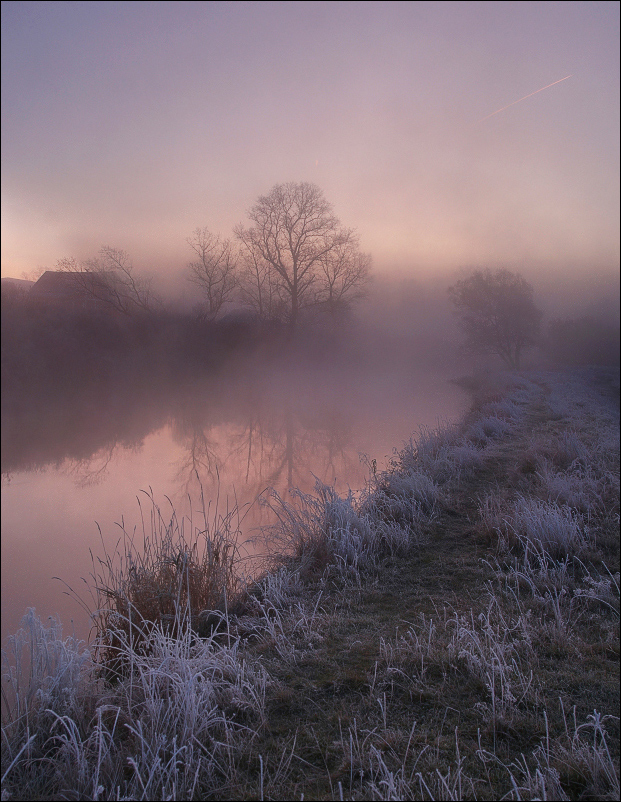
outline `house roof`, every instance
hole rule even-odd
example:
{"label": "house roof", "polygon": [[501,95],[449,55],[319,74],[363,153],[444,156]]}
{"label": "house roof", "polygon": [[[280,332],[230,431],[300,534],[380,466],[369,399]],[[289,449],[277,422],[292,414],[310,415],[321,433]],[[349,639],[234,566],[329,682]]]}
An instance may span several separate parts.
{"label": "house roof", "polygon": [[97,273],[87,272],[74,273],[69,271],[48,271],[44,272],[32,287],[31,292],[31,297],[57,301],[81,301],[102,298],[102,293],[106,292],[109,288],[105,277]]}

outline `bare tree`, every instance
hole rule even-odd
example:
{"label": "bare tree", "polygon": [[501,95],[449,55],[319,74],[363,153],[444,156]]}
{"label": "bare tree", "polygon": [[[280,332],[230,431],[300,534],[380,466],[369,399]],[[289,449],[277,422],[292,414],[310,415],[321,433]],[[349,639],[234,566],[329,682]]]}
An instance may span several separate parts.
{"label": "bare tree", "polygon": [[455,306],[463,330],[466,336],[466,346],[474,352],[498,354],[509,368],[520,368],[521,350],[536,344],[540,327],[541,313],[535,306],[533,298],[533,288],[521,275],[502,268],[493,272],[488,269],[475,271],[469,276],[457,282],[448,292]]}
{"label": "bare tree", "polygon": [[253,308],[260,318],[270,320],[282,318],[284,304],[282,294],[279,289],[277,278],[270,269],[269,265],[258,252],[243,247],[240,262],[240,294],[241,300]]}
{"label": "bare tree", "polygon": [[255,283],[248,295],[262,304],[269,290],[271,304],[275,300],[285,307],[285,316],[293,330],[296,326],[301,310],[336,297],[341,301],[353,298],[367,279],[368,261],[361,260],[358,250],[358,243],[353,231],[343,227],[317,185],[306,183],[276,184],[267,196],[261,196],[248,213],[253,225],[249,227],[239,226],[234,230]]}
{"label": "bare tree", "polygon": [[347,309],[352,302],[364,297],[369,278],[371,262],[371,256],[360,252],[358,248],[358,241],[353,232],[349,231],[347,240],[322,257],[320,263],[318,301],[326,305],[327,309],[333,314]]}
{"label": "bare tree", "polygon": [[58,261],[56,266],[58,270],[73,273],[75,281],[85,295],[125,315],[152,311],[154,307],[161,305],[161,300],[152,289],[152,278],[138,277],[134,274],[130,257],[125,251],[104,245],[100,250],[98,257],[79,263],[75,258],[67,257]]}
{"label": "bare tree", "polygon": [[189,280],[195,283],[201,288],[206,300],[205,317],[212,320],[216,317],[226,302],[231,300],[239,284],[238,269],[239,256],[234,244],[228,239],[222,239],[217,235],[212,234],[207,228],[197,228],[186,241],[199,259],[189,264],[190,275]]}

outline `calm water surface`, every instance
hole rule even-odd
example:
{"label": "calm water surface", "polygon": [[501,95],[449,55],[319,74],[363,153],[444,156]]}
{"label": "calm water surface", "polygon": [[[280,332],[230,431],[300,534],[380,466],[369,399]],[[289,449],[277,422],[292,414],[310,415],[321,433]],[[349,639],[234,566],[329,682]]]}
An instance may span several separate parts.
{"label": "calm water surface", "polygon": [[266,509],[256,504],[245,507],[270,486],[285,494],[290,486],[311,490],[316,477],[342,490],[362,488],[368,472],[362,455],[384,467],[397,447],[421,426],[435,427],[440,421],[460,418],[468,402],[462,391],[449,382],[449,375],[407,372],[326,371],[318,369],[309,371],[274,371],[267,376],[201,381],[169,398],[151,399],[138,408],[98,409],[95,401],[90,410],[64,408],[62,414],[31,428],[5,421],[7,447],[3,449],[2,482],[2,640],[17,629],[26,607],[34,606],[41,617],[60,616],[66,633],[86,637],[89,630],[88,615],[70,595],[58,577],[89,600],[86,582],[92,569],[91,554],[103,556],[104,547],[113,552],[121,532],[121,521],[128,532],[140,524],[139,497],[148,508],[148,491],[166,514],[172,503],[178,515],[189,515],[191,504],[195,509],[202,491],[213,512],[239,505],[245,513],[243,535],[250,538],[258,525],[266,523]]}

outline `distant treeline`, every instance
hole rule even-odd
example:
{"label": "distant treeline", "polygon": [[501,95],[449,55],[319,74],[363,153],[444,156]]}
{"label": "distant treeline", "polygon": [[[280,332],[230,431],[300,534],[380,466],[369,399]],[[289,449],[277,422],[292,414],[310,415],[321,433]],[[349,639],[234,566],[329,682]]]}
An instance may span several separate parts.
{"label": "distant treeline", "polygon": [[[161,400],[182,393],[189,382],[219,375],[228,368],[233,369],[245,357],[278,353],[288,334],[276,325],[242,317],[207,322],[189,314],[160,310],[128,316],[111,313],[108,309],[94,304],[87,308],[39,301],[20,289],[3,284],[1,300],[2,354],[2,470],[12,463],[14,450],[23,451],[23,439],[19,432],[29,431],[28,442],[38,442],[37,453],[47,442],[50,447],[65,433],[80,430],[87,441],[89,430],[97,443],[102,442],[102,432],[109,426],[111,439],[118,439],[120,422],[125,421],[132,432],[140,431],[136,420],[144,420],[144,435],[159,423],[153,417],[162,417],[161,426],[165,423],[167,404]],[[92,452],[94,443],[83,442],[84,457]],[[28,457],[21,452],[19,462],[27,461]],[[40,455],[31,454],[34,463]]]}
{"label": "distant treeline", "polygon": [[569,318],[553,320],[549,323],[547,337],[543,345],[546,353],[553,362],[563,365],[618,365],[620,360],[620,331],[619,326],[587,316],[574,319]]}
{"label": "distant treeline", "polygon": [[273,325],[268,326],[253,318],[233,317],[218,321],[206,321],[193,315],[159,309],[129,316],[111,313],[106,307],[94,304],[84,307],[40,301],[10,287],[2,287],[2,390],[39,387],[78,387],[91,382],[146,379],[150,383],[162,378],[166,380],[177,378],[197,369],[214,370],[233,354],[256,346],[259,341],[266,344],[280,334]]}

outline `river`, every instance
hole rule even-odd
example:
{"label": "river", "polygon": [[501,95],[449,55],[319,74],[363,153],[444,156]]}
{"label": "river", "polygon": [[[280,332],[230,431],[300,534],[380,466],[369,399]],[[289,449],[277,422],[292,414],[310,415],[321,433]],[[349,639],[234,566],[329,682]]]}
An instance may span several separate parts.
{"label": "river", "polygon": [[135,405],[99,408],[95,398],[88,409],[72,409],[69,392],[61,413],[46,411],[34,425],[13,425],[10,418],[3,421],[2,512],[2,640],[17,629],[26,607],[34,606],[39,617],[60,616],[65,633],[87,638],[90,618],[66,587],[90,603],[88,580],[94,558],[113,551],[122,531],[140,530],[141,513],[153,498],[167,516],[173,506],[178,516],[187,516],[203,494],[211,513],[239,506],[243,516],[243,537],[251,538],[265,521],[266,508],[252,502],[270,486],[284,494],[291,485],[309,492],[317,478],[342,490],[363,488],[372,459],[383,468],[400,445],[420,427],[436,427],[440,421],[458,419],[466,408],[467,398],[442,370],[410,370],[406,364],[379,367],[376,362],[372,370],[365,365],[349,370],[322,367],[275,369],[240,376],[198,379],[164,398],[148,397]]}

